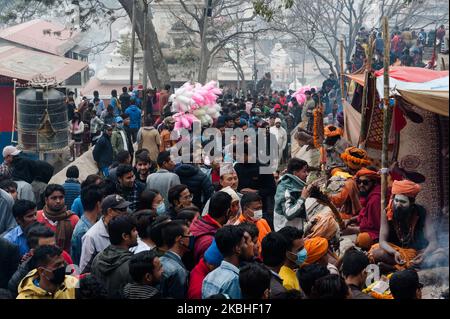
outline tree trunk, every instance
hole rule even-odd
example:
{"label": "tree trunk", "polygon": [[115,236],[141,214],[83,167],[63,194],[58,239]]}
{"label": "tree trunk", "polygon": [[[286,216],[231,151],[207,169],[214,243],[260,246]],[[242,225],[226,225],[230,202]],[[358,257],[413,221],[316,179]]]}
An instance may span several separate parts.
{"label": "tree trunk", "polygon": [[[147,19],[146,23],[147,37],[147,46],[146,50],[147,54],[144,57],[147,67],[147,72],[153,87],[157,87],[162,88],[166,83],[170,83],[170,77],[167,64],[163,56],[157,34],[155,28],[151,19]],[[144,42],[144,13],[143,15],[144,5],[142,1],[137,1],[136,6],[137,7],[136,14],[136,33],[141,44],[141,47]],[[118,0],[127,13],[131,20],[132,14],[133,0]]]}
{"label": "tree trunk", "polygon": [[201,59],[199,67],[198,80],[199,83],[205,84],[207,80],[207,75],[209,67],[211,56],[210,52],[206,49],[200,54],[203,54],[203,59]]}

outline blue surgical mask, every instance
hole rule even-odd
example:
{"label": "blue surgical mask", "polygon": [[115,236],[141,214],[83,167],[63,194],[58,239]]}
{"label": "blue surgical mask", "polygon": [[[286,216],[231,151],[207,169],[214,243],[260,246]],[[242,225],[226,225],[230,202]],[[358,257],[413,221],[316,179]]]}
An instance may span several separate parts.
{"label": "blue surgical mask", "polygon": [[307,250],[304,248],[297,253],[297,258],[296,263],[299,267],[300,266],[306,261],[307,257]]}
{"label": "blue surgical mask", "polygon": [[158,215],[162,215],[166,213],[166,209],[165,204],[163,201],[157,208],[156,210],[157,214]]}

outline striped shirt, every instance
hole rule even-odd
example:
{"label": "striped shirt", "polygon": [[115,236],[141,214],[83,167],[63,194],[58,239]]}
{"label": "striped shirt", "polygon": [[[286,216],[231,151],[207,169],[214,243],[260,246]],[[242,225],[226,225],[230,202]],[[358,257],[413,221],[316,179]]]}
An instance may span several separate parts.
{"label": "striped shirt", "polygon": [[155,287],[147,285],[145,285],[134,283],[127,283],[123,289],[123,297],[126,299],[154,299],[161,298],[159,291]]}

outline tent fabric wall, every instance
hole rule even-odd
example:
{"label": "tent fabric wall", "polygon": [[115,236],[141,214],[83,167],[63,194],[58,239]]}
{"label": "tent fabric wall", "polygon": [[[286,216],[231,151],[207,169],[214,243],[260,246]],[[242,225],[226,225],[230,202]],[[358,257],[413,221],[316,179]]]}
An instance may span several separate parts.
{"label": "tent fabric wall", "polygon": [[344,132],[343,137],[348,141],[354,146],[358,145],[361,126],[361,113],[354,109],[348,102],[344,100],[343,102],[344,112]]}
{"label": "tent fabric wall", "polygon": [[410,103],[427,111],[448,117],[449,117],[449,91],[416,90],[405,90],[397,89],[401,96]]}

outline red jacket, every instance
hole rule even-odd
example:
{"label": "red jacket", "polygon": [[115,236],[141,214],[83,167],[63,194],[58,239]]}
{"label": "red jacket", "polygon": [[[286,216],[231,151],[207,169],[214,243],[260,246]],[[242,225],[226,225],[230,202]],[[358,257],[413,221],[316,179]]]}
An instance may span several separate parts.
{"label": "red jacket", "polygon": [[220,227],[221,229],[221,225],[216,221],[208,214],[206,216],[195,218],[190,227],[190,232],[194,235],[195,239],[194,252],[194,261],[196,265],[200,260],[203,256],[204,252],[208,249],[212,242],[215,234]]}
{"label": "red jacket", "polygon": [[203,258],[201,258],[199,262],[193,269],[190,274],[189,286],[188,291],[187,298],[190,299],[202,299],[202,284],[204,279],[211,270],[208,267]]}
{"label": "red jacket", "polygon": [[372,240],[377,240],[379,239],[381,212],[381,185],[376,185],[367,197],[366,199],[361,201],[363,207],[359,213],[358,220],[360,228],[360,232],[367,232],[370,236]]}

